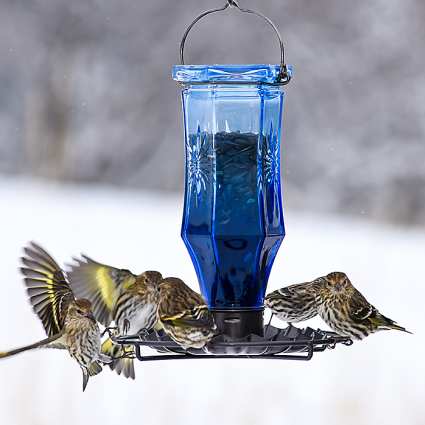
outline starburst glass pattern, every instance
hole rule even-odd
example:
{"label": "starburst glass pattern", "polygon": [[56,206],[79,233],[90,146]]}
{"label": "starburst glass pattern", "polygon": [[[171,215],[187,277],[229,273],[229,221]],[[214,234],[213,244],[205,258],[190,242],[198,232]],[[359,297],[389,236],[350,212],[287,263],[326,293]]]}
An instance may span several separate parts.
{"label": "starburst glass pattern", "polygon": [[280,178],[280,145],[278,128],[271,123],[268,131],[263,137],[260,144],[261,171],[259,174],[259,185],[262,189],[264,208],[267,218],[264,223],[268,232],[275,234],[284,233],[283,216],[281,201]]}
{"label": "starburst glass pattern", "polygon": [[267,183],[276,186],[279,181],[280,177],[280,157],[278,135],[273,129],[273,125],[271,122],[269,133],[265,139],[264,143],[263,164],[263,169],[264,177]]}
{"label": "starburst glass pattern", "polygon": [[189,192],[191,196],[195,196],[196,201],[200,201],[207,188],[212,175],[213,159],[211,138],[198,127],[197,133],[190,136],[187,141],[186,151],[187,159],[187,179]]}

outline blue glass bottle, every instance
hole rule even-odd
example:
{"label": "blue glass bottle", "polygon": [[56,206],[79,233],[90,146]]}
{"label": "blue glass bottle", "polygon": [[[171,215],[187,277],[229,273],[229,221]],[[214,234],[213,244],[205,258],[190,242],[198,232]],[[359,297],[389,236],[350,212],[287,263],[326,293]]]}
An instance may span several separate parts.
{"label": "blue glass bottle", "polygon": [[280,71],[280,65],[178,65],[173,67],[173,78],[183,85],[182,95],[184,116],[186,162],[184,211],[181,234],[194,264],[202,293],[211,309],[257,310],[262,308],[268,280],[272,265],[285,234],[280,183],[280,139],[284,94],[282,86],[274,85]]}

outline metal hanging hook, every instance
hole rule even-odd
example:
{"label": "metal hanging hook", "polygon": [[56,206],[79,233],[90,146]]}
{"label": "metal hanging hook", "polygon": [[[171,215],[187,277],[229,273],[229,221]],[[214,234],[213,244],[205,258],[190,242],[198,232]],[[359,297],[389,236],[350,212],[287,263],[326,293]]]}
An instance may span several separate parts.
{"label": "metal hanging hook", "polygon": [[227,3],[223,7],[215,9],[208,10],[202,13],[194,19],[192,23],[188,26],[183,35],[180,45],[180,61],[181,65],[185,65],[184,58],[184,49],[186,40],[189,33],[195,24],[207,15],[223,11],[229,8],[237,8],[240,12],[252,14],[266,21],[273,29],[278,39],[281,53],[280,67],[280,71],[275,84],[283,85],[287,84],[291,78],[290,74],[285,63],[285,56],[284,45],[280,34],[276,26],[269,18],[254,10],[241,8],[235,0],[227,0]]}

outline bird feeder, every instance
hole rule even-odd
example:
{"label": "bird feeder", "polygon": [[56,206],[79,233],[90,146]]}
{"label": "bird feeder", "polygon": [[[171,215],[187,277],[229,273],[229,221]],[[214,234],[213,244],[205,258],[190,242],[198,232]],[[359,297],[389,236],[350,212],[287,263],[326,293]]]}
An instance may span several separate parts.
{"label": "bird feeder", "polygon": [[[310,359],[315,351],[321,351],[340,342],[348,343],[348,339],[329,332],[291,327],[280,329],[263,323],[264,301],[268,280],[274,260],[285,235],[284,219],[281,195],[281,180],[280,153],[281,127],[285,94],[284,88],[291,78],[293,70],[285,64],[284,47],[279,32],[270,19],[252,10],[240,8],[235,1],[229,1],[223,7],[202,13],[189,26],[183,36],[180,49],[180,64],[173,67],[172,76],[182,87],[185,154],[185,184],[184,207],[181,234],[196,270],[201,292],[215,318],[220,333],[205,348],[184,350],[165,336],[157,333],[144,340],[126,337],[122,342],[135,344],[139,360],[174,358],[237,357]],[[261,64],[239,65],[186,65],[184,59],[185,42],[192,27],[205,16],[222,11],[230,8],[260,17],[273,29],[280,46],[280,63],[269,65]],[[140,346],[146,345],[168,354],[148,357],[140,355]]]}

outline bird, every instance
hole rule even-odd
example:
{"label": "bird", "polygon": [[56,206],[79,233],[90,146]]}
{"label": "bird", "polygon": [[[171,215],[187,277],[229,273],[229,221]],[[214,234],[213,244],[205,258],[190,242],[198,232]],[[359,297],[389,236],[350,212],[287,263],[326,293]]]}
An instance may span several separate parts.
{"label": "bird", "polygon": [[166,277],[160,284],[160,297],[158,311],[159,321],[165,333],[173,340],[185,349],[192,348],[202,348],[209,342],[216,333],[217,328],[212,314],[209,310],[202,296],[187,286],[181,279],[174,277]]}
{"label": "bird", "polygon": [[315,280],[318,289],[316,293],[317,310],[320,317],[336,332],[341,335],[350,337],[351,339],[360,340],[378,331],[391,329],[412,333],[399,325],[393,320],[383,315],[371,304],[366,299],[352,284],[346,274],[342,272],[332,272],[325,276]]}
{"label": "bird", "polygon": [[290,324],[307,320],[314,317],[318,314],[316,299],[316,291],[318,288],[318,283],[314,281],[310,282],[307,282],[295,284],[273,291],[267,295],[264,302],[265,306],[271,310],[272,314],[277,316],[280,319]]}
{"label": "bird", "polygon": [[[72,289],[77,296],[87,298],[92,302],[94,316],[103,326],[110,328],[113,321],[118,335],[134,335],[142,332],[146,332],[154,328],[158,320],[157,313],[159,298],[159,284],[162,279],[161,273],[154,271],[146,271],[138,276],[126,269],[120,269],[100,263],[85,255],[81,255],[81,258],[74,258],[75,262],[71,267],[67,274]],[[120,376],[121,372],[126,378],[135,379],[134,363],[133,358],[134,348],[127,345],[122,346],[115,343],[109,338],[102,345],[102,352],[116,359],[108,365]]]}
{"label": "bird", "polygon": [[34,242],[30,242],[24,249],[25,256],[20,259],[24,266],[19,269],[24,277],[24,281],[29,299],[34,311],[41,320],[48,337],[33,344],[5,352],[0,352],[0,358],[8,357],[29,350],[37,348],[50,348],[67,349],[71,357],[77,361],[83,373],[83,391],[85,391],[90,377],[96,375],[102,371],[101,363],[109,363],[111,358],[101,353],[101,339],[100,328],[92,313],[92,305],[89,300],[82,298],[76,298],[69,286],[64,273],[54,259],[41,246]]}

